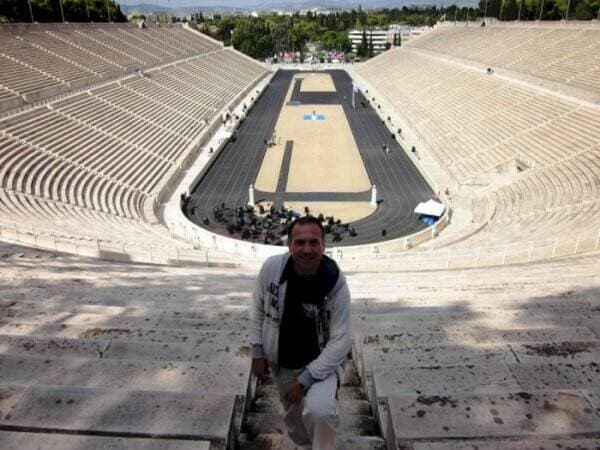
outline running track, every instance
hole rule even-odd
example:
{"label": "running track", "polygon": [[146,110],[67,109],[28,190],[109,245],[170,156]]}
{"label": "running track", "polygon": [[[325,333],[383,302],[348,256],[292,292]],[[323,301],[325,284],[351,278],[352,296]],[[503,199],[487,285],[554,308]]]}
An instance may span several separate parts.
{"label": "running track", "polygon": [[[358,245],[393,239],[408,235],[425,228],[413,211],[419,202],[428,200],[435,195],[425,180],[379,118],[377,114],[360,92],[356,96],[356,109],[352,109],[351,100],[352,81],[345,71],[333,70],[329,72],[337,89],[336,93],[302,93],[295,89],[294,101],[313,104],[341,104],[344,110],[370,179],[377,187],[379,204],[377,210],[368,217],[351,223],[357,233],[356,237],[346,236],[334,246]],[[212,211],[214,206],[224,202],[229,206],[246,204],[248,197],[248,187],[256,179],[266,148],[265,142],[272,134],[290,83],[295,71],[279,71],[268,86],[236,133],[236,140],[227,144],[192,193],[184,209],[189,218],[201,226],[201,217],[208,217],[212,221]],[[255,201],[268,200],[279,202],[289,199],[351,201],[370,200],[370,192],[336,195],[332,193],[289,193],[279,192],[274,194],[256,191]],[[390,152],[386,154],[382,148],[382,144],[389,144]],[[387,231],[386,237],[382,238],[382,229]],[[192,207],[196,207],[194,215],[190,214]]]}

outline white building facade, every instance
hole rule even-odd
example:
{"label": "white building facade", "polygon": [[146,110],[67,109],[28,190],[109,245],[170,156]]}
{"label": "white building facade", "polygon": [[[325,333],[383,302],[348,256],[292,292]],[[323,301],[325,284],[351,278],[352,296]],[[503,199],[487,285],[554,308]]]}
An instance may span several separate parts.
{"label": "white building facade", "polygon": [[375,55],[386,50],[388,46],[393,44],[395,31],[379,30],[376,29],[372,30],[367,29],[365,30],[351,30],[349,33],[349,38],[352,43],[352,51],[356,53],[358,48],[363,41],[363,33],[365,34],[367,46],[372,38],[373,50]]}

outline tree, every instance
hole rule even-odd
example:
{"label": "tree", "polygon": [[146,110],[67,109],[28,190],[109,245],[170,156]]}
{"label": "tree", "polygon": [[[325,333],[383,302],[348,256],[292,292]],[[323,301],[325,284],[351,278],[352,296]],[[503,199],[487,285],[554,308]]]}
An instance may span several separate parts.
{"label": "tree", "polygon": [[0,3],[0,17],[6,17],[7,20],[13,22],[29,22],[31,19],[29,10],[28,5],[26,1],[16,0],[2,0]]}
{"label": "tree", "polygon": [[594,18],[594,15],[592,9],[588,3],[585,0],[578,3],[575,9],[575,18],[578,20],[590,20]]}
{"label": "tree", "polygon": [[358,28],[363,27],[367,25],[367,16],[366,12],[362,9],[361,5],[358,6],[357,17],[358,25],[355,27]]}
{"label": "tree", "polygon": [[352,51],[352,43],[347,33],[338,33],[338,37],[337,41],[338,41],[339,50],[344,51],[342,52],[348,53]]}
{"label": "tree", "polygon": [[[544,0],[543,19],[548,20],[559,20],[564,19],[566,12],[566,5],[564,8],[560,5],[561,0]],[[538,12],[538,18],[539,16],[539,10]]]}
{"label": "tree", "polygon": [[521,18],[530,20],[533,19],[535,20],[539,14],[539,10],[540,0],[523,0],[522,9],[522,14]]}
{"label": "tree", "polygon": [[321,50],[336,50],[346,52],[350,52],[352,49],[352,44],[347,34],[343,32],[328,31],[324,33],[319,41],[319,46]]}
{"label": "tree", "polygon": [[[598,10],[600,7],[600,0],[554,0],[555,8],[557,11],[557,16],[561,19],[567,18],[581,20],[589,20],[594,18],[598,14]],[[569,8],[568,15],[567,12],[567,8]],[[578,12],[578,7],[579,9],[579,15]]]}
{"label": "tree", "polygon": [[257,53],[256,58],[265,58],[273,54],[273,42],[268,35],[263,35],[258,39],[256,47],[256,51]]}
{"label": "tree", "polygon": [[518,17],[518,11],[519,7],[516,0],[504,0],[502,12],[502,20],[511,21],[515,21]]}
{"label": "tree", "polygon": [[290,37],[292,48],[298,51],[305,46],[306,42],[310,40],[313,34],[313,30],[308,23],[301,21],[297,21],[293,26],[290,32]]}
{"label": "tree", "polygon": [[357,55],[362,57],[367,56],[368,50],[368,43],[367,38],[366,31],[367,30],[363,29],[361,42],[357,47],[357,52],[356,50]]}
{"label": "tree", "polygon": [[321,39],[320,44],[321,49],[326,50],[333,50],[337,48],[337,32],[333,31],[328,31],[323,34],[323,35]]}
{"label": "tree", "polygon": [[[485,9],[485,0],[479,0],[481,9],[452,5],[446,8],[428,7],[406,7],[365,12],[362,8],[322,15],[311,14],[301,15],[297,13],[292,16],[278,16],[274,14],[264,17],[230,17],[207,19],[197,27],[226,44],[232,43],[234,47],[256,58],[271,56],[282,51],[302,50],[309,41],[317,44],[320,50],[338,50],[350,52],[353,46],[348,37],[347,30],[356,24],[365,23],[357,26],[362,32],[362,38],[356,49],[357,56],[366,57],[374,54],[373,42],[367,35],[366,30],[370,28],[367,23],[377,27],[387,23],[398,22],[414,26],[433,24],[444,15],[450,21],[455,19],[462,21],[482,16]],[[488,0],[488,16],[499,16],[502,7],[502,20],[516,20],[522,0]],[[569,17],[586,18],[597,15],[600,7],[600,0],[571,0]],[[544,19],[554,19],[564,17],[568,0],[544,0]],[[523,0],[521,19],[537,19],[539,15],[541,0]],[[6,9],[9,4],[16,10],[19,6],[16,0],[0,0],[2,7]],[[41,4],[59,0],[32,0]],[[399,34],[394,41],[395,46],[401,45]],[[101,3],[105,0],[88,0]],[[82,0],[63,0],[67,1],[84,1]]]}
{"label": "tree", "polygon": [[212,36],[219,40],[223,41],[224,45],[228,46],[232,43],[233,31],[236,25],[233,18],[226,18],[219,22],[221,23],[216,27],[216,33]]}
{"label": "tree", "polygon": [[[71,0],[63,0],[62,2],[64,17],[67,21],[79,22],[88,21],[104,22],[108,21],[108,15],[106,7],[106,0]],[[31,0],[31,4],[34,20],[40,22],[60,22],[62,19],[59,0]],[[28,5],[26,0],[0,0],[0,16],[6,16],[10,22],[27,22],[31,21],[31,17]],[[121,22],[126,21],[126,17],[122,12],[119,6],[113,0],[109,0],[108,4],[110,12],[110,20],[116,22]]]}
{"label": "tree", "polygon": [[[500,10],[502,1],[500,0],[479,0],[479,9],[488,17],[494,17],[499,18],[500,14]],[[486,8],[486,2],[487,4],[487,11]]]}

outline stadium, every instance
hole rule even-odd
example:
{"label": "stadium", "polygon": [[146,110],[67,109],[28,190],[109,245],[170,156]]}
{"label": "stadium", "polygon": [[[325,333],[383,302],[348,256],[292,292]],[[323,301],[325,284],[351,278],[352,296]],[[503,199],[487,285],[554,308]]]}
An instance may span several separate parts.
{"label": "stadium", "polygon": [[[3,274],[0,307],[0,449],[288,449],[280,404],[272,385],[261,385],[251,376],[248,313],[257,274],[265,258],[288,250],[280,233],[293,218],[306,213],[321,217],[328,227],[326,251],[345,272],[352,295],[353,346],[345,381],[339,391],[339,449],[475,449],[600,448],[600,23],[596,21],[440,23],[422,35],[362,63],[266,65],[185,25],[110,23],[0,24],[0,262]],[[439,208],[430,222],[420,220],[414,208],[431,200]]]}

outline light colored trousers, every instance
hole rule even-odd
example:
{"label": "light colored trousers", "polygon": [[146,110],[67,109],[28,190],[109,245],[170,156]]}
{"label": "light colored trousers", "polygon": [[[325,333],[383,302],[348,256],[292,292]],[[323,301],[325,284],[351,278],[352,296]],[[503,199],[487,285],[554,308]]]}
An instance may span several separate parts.
{"label": "light colored trousers", "polygon": [[310,448],[312,442],[312,450],[334,450],[336,439],[336,426],[338,422],[336,394],[338,385],[338,376],[334,373],[324,380],[313,383],[300,403],[293,404],[284,399],[284,389],[286,385],[292,382],[303,369],[295,370],[280,368],[274,375],[274,381],[277,386],[280,398],[285,410],[284,421],[287,427],[290,438],[297,444]]}

